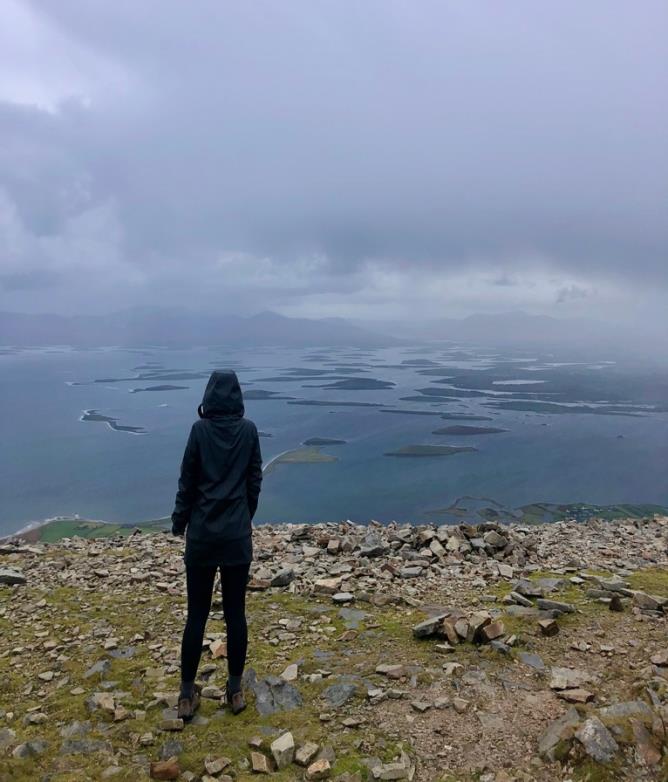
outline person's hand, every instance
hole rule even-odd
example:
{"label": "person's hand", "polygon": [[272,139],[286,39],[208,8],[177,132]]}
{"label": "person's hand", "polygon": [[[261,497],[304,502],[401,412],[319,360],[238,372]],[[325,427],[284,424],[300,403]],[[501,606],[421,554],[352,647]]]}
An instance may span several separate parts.
{"label": "person's hand", "polygon": [[172,524],[172,535],[179,537],[183,537],[185,532],[185,530],[178,527],[177,526],[173,521]]}

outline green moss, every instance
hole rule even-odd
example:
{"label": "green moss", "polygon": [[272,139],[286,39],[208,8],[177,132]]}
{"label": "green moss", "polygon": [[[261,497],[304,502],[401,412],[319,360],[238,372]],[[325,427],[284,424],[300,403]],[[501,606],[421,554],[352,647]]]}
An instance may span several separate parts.
{"label": "green moss", "polygon": [[[362,779],[367,781],[370,777],[368,768],[364,764],[359,757],[351,756],[347,756],[342,758],[338,758],[334,764],[332,770],[332,776],[337,776],[346,773],[354,774],[359,773]],[[290,778],[294,779],[294,776]]]}

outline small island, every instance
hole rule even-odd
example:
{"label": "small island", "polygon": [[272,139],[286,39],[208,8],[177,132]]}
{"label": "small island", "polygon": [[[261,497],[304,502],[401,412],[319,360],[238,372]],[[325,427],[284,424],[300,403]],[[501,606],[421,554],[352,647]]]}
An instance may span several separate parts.
{"label": "small island", "polygon": [[509,430],[493,427],[484,427],[461,425],[454,425],[440,428],[431,433],[435,435],[449,435],[466,436],[491,434],[505,432]]}
{"label": "small island", "polygon": [[301,443],[305,446],[318,446],[333,445],[344,444],[348,441],[341,439],[322,437],[314,437],[306,440]]}
{"label": "small island", "polygon": [[247,400],[259,401],[274,400],[284,400],[291,399],[294,397],[283,396],[279,395],[279,392],[271,391],[263,389],[248,389],[243,392],[244,399]]}
{"label": "small island", "polygon": [[478,421],[490,421],[495,420],[489,416],[471,414],[459,413],[442,413],[441,416],[444,420],[455,420]]}
{"label": "small island", "polygon": [[411,410],[405,409],[385,409],[378,411],[384,413],[388,413],[408,415],[427,416],[442,416],[442,412],[437,411]]}
{"label": "small island", "polygon": [[79,420],[86,422],[97,422],[106,423],[112,430],[134,434],[144,434],[145,430],[144,427],[140,427],[123,425],[118,424],[117,420],[118,419],[100,414],[96,409],[89,409],[84,411]]}
{"label": "small island", "polygon": [[384,407],[382,403],[348,401],[314,400],[298,399],[299,400],[290,401],[286,404],[308,406],[322,406],[357,407]]}
{"label": "small island", "polygon": [[182,390],[186,390],[189,388],[186,386],[181,386],[165,384],[166,385],[162,385],[150,386],[143,388],[134,388],[130,389],[130,393],[137,393],[151,391],[169,391]]}
{"label": "small island", "polygon": [[457,446],[423,445],[411,445],[403,446],[393,451],[389,451],[384,454],[385,456],[412,457],[420,458],[424,457],[447,456],[462,452],[473,452],[478,450],[472,447]]}
{"label": "small island", "polygon": [[299,448],[287,451],[277,456],[268,462],[263,469],[265,475],[270,474],[278,464],[313,464],[330,463],[338,461],[337,457],[322,452],[319,447],[309,446],[304,446]]}
{"label": "small island", "polygon": [[395,386],[395,383],[371,378],[362,378],[356,377],[354,378],[347,378],[336,382],[318,386],[312,386],[323,388],[339,390],[382,390],[389,389]]}

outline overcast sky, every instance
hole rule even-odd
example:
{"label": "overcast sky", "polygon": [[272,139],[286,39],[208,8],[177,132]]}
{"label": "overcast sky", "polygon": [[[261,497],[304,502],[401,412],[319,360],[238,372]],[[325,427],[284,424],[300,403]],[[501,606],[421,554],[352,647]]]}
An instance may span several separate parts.
{"label": "overcast sky", "polygon": [[278,1],[174,0],[3,0],[0,30],[0,308],[24,311],[107,311],[131,305],[180,305],[248,314],[268,308],[292,315],[378,318],[452,316],[519,309],[545,314],[661,319],[668,311],[668,6],[665,0],[543,0]]}

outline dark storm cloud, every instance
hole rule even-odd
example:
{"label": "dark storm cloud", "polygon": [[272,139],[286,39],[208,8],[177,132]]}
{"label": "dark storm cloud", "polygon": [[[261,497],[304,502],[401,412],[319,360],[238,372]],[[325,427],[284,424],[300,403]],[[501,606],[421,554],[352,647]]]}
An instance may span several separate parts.
{"label": "dark storm cloud", "polygon": [[[658,2],[539,3],[369,2],[133,2],[100,3],[32,1],[33,20],[47,44],[29,59],[33,69],[0,107],[0,238],[7,280],[69,281],[69,301],[87,292],[80,279],[90,264],[112,298],[123,293],[145,302],[158,290],[163,300],[175,300],[198,274],[222,291],[249,271],[248,290],[263,289],[269,301],[326,292],[343,294],[370,283],[363,269],[372,261],[390,273],[428,277],[483,270],[497,289],[517,287],[513,270],[542,266],[567,278],[556,283],[553,298],[563,303],[588,298],[584,283],[600,280],[664,287],[668,284],[668,168],[666,144],[667,6]],[[239,253],[226,279],[218,259]],[[295,267],[295,259],[317,257],[316,264]]]}

